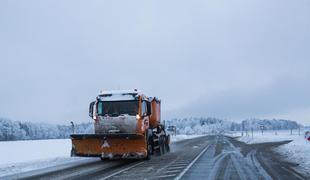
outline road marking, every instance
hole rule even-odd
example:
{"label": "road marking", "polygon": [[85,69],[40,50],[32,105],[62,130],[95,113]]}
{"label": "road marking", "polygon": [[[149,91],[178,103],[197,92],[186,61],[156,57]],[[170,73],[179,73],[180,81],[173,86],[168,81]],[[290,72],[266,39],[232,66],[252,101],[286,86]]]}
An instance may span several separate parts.
{"label": "road marking", "polygon": [[179,166],[177,167],[168,167],[169,170],[179,169],[183,169],[185,167],[183,166]]}
{"label": "road marking", "polygon": [[188,171],[199,158],[207,151],[210,146],[209,144],[204,150],[203,148],[203,152],[202,150],[199,155],[184,169],[175,179],[176,180],[180,180],[184,174]]}
{"label": "road marking", "polygon": [[179,166],[177,165],[183,166],[189,164],[187,163],[174,163],[173,165]]}
{"label": "road marking", "polygon": [[111,174],[101,179],[104,180],[105,180],[116,175],[128,170],[133,168],[139,165],[144,163],[145,162],[142,162],[138,163],[134,165],[121,170],[117,172]]}
{"label": "road marking", "polygon": [[177,176],[175,175],[177,174],[173,174],[169,175],[165,175],[159,176],[155,176],[153,177],[160,178],[173,177]]}
{"label": "road marking", "polygon": [[164,172],[168,174],[169,173],[176,173],[180,171],[181,170],[169,170]]}

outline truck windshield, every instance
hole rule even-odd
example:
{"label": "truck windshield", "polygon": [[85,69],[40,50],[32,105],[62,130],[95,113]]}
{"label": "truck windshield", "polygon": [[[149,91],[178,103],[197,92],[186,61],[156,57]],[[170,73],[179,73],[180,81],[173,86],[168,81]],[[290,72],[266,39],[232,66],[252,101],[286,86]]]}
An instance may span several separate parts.
{"label": "truck windshield", "polygon": [[138,114],[138,109],[139,101],[135,100],[130,100],[132,101],[102,101],[98,102],[98,115],[105,116],[105,115],[112,116],[126,115],[130,115],[134,116]]}

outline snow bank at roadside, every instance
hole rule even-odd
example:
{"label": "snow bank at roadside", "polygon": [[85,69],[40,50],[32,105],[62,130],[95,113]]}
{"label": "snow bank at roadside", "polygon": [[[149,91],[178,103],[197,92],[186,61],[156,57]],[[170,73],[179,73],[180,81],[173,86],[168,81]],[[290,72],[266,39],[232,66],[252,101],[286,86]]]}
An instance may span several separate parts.
{"label": "snow bank at roadside", "polygon": [[272,142],[279,141],[292,140],[292,142],[288,144],[286,144],[275,149],[278,152],[285,157],[290,161],[295,163],[300,164],[300,170],[307,172],[310,172],[310,142],[305,139],[304,136],[304,132],[301,132],[299,136],[298,131],[293,132],[292,136],[291,133],[288,129],[287,131],[268,131],[263,133],[265,134],[261,134],[261,132],[254,132],[252,137],[251,133],[247,136],[240,137],[239,140],[240,140],[247,143],[253,143]]}
{"label": "snow bank at roadside", "polygon": [[178,135],[176,136],[170,136],[171,142],[176,142],[188,139],[191,139],[204,136],[206,135]]}
{"label": "snow bank at roadside", "polygon": [[[97,159],[99,158],[90,158],[70,157],[71,143],[71,139],[54,139],[50,140],[40,140],[18,141],[0,141],[0,177],[33,170],[56,166],[73,162],[78,162],[88,160]],[[199,137],[202,135],[178,135],[176,136],[171,136],[171,142],[175,142],[179,141]]]}
{"label": "snow bank at roadside", "polygon": [[83,158],[70,158],[71,143],[71,139],[52,139],[50,140],[40,140],[18,141],[0,141],[0,177],[12,174],[29,171],[37,169],[43,168],[60,165],[60,164],[73,162],[82,160]]}
{"label": "snow bank at roadside", "polygon": [[32,161],[57,157],[69,157],[71,148],[71,139],[52,139],[50,140],[40,140],[18,141],[0,141],[0,158],[1,160],[0,165],[5,164],[12,163],[16,163]]}
{"label": "snow bank at roadside", "polygon": [[[68,164],[66,163],[85,161],[86,159],[77,157],[56,157],[52,158],[46,159],[31,161],[28,162],[12,163],[0,165],[0,180],[1,178],[1,177],[29,171],[46,168],[50,167],[54,167],[59,165]],[[88,157],[87,160],[92,160],[89,158]]]}

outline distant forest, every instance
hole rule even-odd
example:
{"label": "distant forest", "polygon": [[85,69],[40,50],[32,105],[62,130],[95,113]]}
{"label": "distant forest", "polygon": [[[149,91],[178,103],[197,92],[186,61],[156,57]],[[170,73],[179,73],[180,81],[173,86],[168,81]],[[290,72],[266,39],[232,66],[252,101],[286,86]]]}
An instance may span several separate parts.
{"label": "distant forest", "polygon": [[[294,121],[277,119],[269,120],[253,119],[245,120],[240,123],[233,122],[216,118],[203,118],[205,117],[197,118],[188,118],[165,120],[166,127],[172,125],[177,127],[177,134],[203,134],[224,132],[233,131],[249,131],[253,129],[255,131],[263,129],[266,130],[282,130],[297,129],[303,126]],[[25,140],[48,139],[56,139],[69,138],[72,131],[72,125],[55,125],[40,123],[13,121],[4,118],[0,118],[0,141]],[[94,133],[93,122],[87,123],[75,124],[75,133]]]}
{"label": "distant forest", "polygon": [[234,131],[249,131],[254,130],[252,131],[265,130],[288,130],[299,129],[303,126],[294,121],[289,120],[277,119],[267,120],[269,119],[252,119],[244,120],[239,123],[220,119],[207,117],[209,118],[200,117],[202,118],[197,118],[189,118],[177,119],[167,120],[165,125],[173,125],[177,127],[177,134],[201,134],[214,133]]}

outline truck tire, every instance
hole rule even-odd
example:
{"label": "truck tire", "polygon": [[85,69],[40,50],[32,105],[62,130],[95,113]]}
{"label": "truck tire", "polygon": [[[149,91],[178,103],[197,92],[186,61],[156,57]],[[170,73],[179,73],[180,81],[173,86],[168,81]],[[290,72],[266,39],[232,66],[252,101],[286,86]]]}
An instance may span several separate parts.
{"label": "truck tire", "polygon": [[150,160],[151,158],[152,153],[153,155],[153,139],[152,132],[149,128],[146,135],[147,143],[147,156],[145,158],[146,160]]}
{"label": "truck tire", "polygon": [[153,145],[153,140],[151,136],[149,136],[147,142],[147,155],[145,159],[148,160],[152,159],[151,158],[152,153],[153,155],[153,147],[152,143]]}
{"label": "truck tire", "polygon": [[170,152],[170,144],[169,146],[170,142],[170,135],[169,135],[167,136],[166,137],[166,143],[165,144],[166,148],[166,152]]}
{"label": "truck tire", "polygon": [[152,147],[151,147],[150,143],[148,143],[147,148],[147,156],[145,158],[146,160],[150,160],[151,158],[152,151]]}
{"label": "truck tire", "polygon": [[170,152],[170,147],[167,143],[165,146],[166,152]]}
{"label": "truck tire", "polygon": [[160,154],[161,155],[165,154],[165,141],[163,136],[162,136],[158,139],[160,139],[159,143],[160,141],[159,148],[160,146],[159,150]]}

